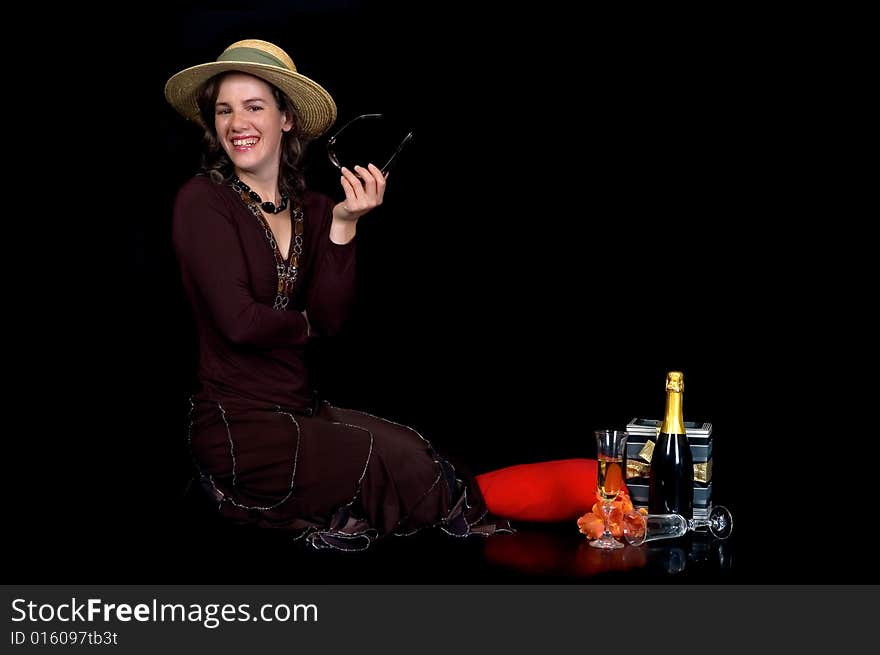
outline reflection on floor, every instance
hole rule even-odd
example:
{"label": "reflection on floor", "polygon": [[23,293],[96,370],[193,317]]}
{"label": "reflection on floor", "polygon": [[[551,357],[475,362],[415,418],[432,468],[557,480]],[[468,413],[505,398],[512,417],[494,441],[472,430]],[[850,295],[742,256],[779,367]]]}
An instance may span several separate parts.
{"label": "reflection on floor", "polygon": [[707,535],[692,535],[688,537],[607,551],[590,547],[588,541],[574,529],[567,533],[545,527],[529,526],[512,535],[500,535],[486,541],[484,551],[485,561],[494,566],[504,567],[521,575],[537,577],[580,580],[610,574],[630,573],[633,580],[648,577],[666,578],[687,573],[691,580],[699,576],[714,577],[732,569],[732,549],[729,542],[718,541]]}

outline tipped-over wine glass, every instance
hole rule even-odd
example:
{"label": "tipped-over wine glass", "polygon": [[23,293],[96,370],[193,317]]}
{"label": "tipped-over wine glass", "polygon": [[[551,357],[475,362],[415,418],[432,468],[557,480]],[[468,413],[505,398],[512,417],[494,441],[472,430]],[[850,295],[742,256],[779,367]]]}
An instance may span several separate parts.
{"label": "tipped-over wine glass", "polygon": [[687,519],[679,514],[643,514],[637,511],[628,512],[623,518],[623,531],[625,540],[632,546],[639,546],[646,542],[661,539],[669,539],[683,536],[689,531],[703,531],[707,529],[717,539],[726,539],[731,535],[733,528],[733,522],[731,513],[726,507],[718,505],[712,509],[707,518],[695,519]]}
{"label": "tipped-over wine glass", "polygon": [[604,528],[602,535],[597,539],[589,543],[591,547],[606,549],[624,548],[624,544],[614,538],[610,530],[610,514],[612,510],[612,503],[622,490],[624,483],[624,474],[623,463],[628,435],[627,431],[613,430],[599,430],[594,432],[597,442],[598,477],[597,484],[599,497],[602,501]]}

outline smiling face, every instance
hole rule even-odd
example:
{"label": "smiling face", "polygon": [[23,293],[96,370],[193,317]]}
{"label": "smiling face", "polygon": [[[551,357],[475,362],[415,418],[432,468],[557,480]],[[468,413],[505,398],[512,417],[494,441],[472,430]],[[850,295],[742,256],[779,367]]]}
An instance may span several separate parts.
{"label": "smiling face", "polygon": [[242,73],[232,73],[225,76],[220,84],[215,105],[214,122],[217,138],[233,163],[238,173],[244,172],[257,178],[275,179],[278,173],[283,132],[289,131],[292,126],[292,118],[279,108],[270,85],[261,79]]}

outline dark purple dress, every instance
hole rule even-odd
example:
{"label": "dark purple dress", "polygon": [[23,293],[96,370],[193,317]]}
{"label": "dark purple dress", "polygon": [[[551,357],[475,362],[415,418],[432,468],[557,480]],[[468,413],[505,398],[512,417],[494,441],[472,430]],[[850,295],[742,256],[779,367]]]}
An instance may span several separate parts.
{"label": "dark purple dress", "polygon": [[408,534],[435,525],[454,535],[489,534],[505,526],[489,520],[479,487],[438,456],[429,442],[411,428],[369,414],[316,401],[304,361],[308,325],[301,312],[305,309],[314,334],[332,334],[340,328],[353,302],[355,276],[355,244],[335,245],[329,237],[333,203],[326,195],[308,192],[302,202],[302,247],[289,304],[283,311],[273,307],[278,287],[277,263],[285,264],[270,242],[266,226],[236,191],[200,175],[181,187],[174,206],[173,241],[186,291],[193,310],[199,345],[198,388],[192,400],[190,447],[205,484],[223,514],[236,521],[289,530],[307,538],[317,548],[363,549],[376,538],[391,534]]}

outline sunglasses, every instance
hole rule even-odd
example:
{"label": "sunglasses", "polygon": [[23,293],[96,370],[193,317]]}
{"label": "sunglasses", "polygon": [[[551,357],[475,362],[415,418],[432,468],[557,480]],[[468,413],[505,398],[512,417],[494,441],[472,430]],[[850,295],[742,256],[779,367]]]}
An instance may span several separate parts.
{"label": "sunglasses", "polygon": [[[383,119],[383,114],[372,113],[357,116],[346,123],[327,140],[327,149],[329,161],[338,169],[342,169],[344,165],[340,161],[335,149],[337,141],[344,131],[356,123],[365,119]],[[380,169],[383,174],[387,175],[391,167],[407,143],[413,139],[413,132],[409,131],[397,147],[390,157]],[[353,171],[353,166],[344,166],[347,168]]]}

